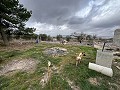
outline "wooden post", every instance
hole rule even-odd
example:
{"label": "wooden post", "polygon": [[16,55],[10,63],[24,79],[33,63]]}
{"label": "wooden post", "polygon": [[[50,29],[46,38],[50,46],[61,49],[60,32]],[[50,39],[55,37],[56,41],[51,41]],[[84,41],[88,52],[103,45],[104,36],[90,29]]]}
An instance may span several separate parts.
{"label": "wooden post", "polygon": [[103,45],[102,52],[103,52],[106,42],[105,41]]}

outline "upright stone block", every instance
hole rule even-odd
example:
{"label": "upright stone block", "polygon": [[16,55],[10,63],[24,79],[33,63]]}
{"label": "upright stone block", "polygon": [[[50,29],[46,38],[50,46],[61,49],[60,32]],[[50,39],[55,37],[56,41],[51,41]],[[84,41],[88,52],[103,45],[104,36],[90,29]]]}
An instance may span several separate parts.
{"label": "upright stone block", "polygon": [[120,29],[116,29],[114,32],[114,34],[113,43],[118,46],[120,46]]}
{"label": "upright stone block", "polygon": [[97,50],[96,63],[96,64],[110,68],[111,68],[112,64],[113,57],[113,53],[112,52],[104,51],[102,52],[101,50]]}

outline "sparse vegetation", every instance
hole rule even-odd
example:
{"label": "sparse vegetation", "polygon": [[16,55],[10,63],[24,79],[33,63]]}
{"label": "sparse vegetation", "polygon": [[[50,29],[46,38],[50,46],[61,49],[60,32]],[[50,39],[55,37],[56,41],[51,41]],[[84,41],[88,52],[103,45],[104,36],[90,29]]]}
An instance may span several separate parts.
{"label": "sparse vegetation", "polygon": [[[66,45],[56,44],[51,44],[41,43],[39,44],[34,46],[33,48],[26,50],[20,51],[22,50],[6,51],[2,51],[0,52],[0,56],[4,61],[5,62],[1,62],[0,66],[1,66],[8,61],[17,59],[22,58],[20,59],[29,58],[33,58],[34,60],[38,60],[39,62],[36,69],[34,73],[18,72],[15,74],[11,76],[0,76],[0,90],[16,90],[14,89],[23,90],[29,89],[36,90],[72,90],[70,86],[67,81],[67,79],[71,80],[77,87],[78,85],[81,90],[108,90],[112,88],[113,90],[117,90],[117,86],[119,86],[119,82],[120,74],[114,66],[113,65],[113,69],[116,72],[112,78],[106,76],[94,71],[88,69],[88,63],[91,62],[95,62],[96,50],[95,48],[83,46]],[[55,66],[59,68],[59,72],[54,72],[53,71],[52,76],[49,81],[43,89],[40,83],[40,81],[41,79],[47,71],[47,64],[48,60]],[[48,48],[52,48],[53,47],[62,47],[67,49],[69,53],[67,55],[63,56],[59,56],[54,57],[45,55],[43,52],[44,50]],[[82,60],[78,67],[75,66],[75,58],[81,51],[86,53],[86,55]],[[97,85],[93,85],[93,84],[89,82],[89,78],[96,78],[96,79],[99,84]]]}

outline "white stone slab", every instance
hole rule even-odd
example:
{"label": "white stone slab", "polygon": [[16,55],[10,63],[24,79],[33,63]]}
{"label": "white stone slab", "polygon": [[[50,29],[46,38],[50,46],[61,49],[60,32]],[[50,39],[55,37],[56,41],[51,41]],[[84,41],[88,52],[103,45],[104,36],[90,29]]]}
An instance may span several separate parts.
{"label": "white stone slab", "polygon": [[96,64],[110,68],[111,68],[112,64],[113,57],[113,53],[112,52],[104,51],[102,52],[101,50],[97,50],[96,63]]}

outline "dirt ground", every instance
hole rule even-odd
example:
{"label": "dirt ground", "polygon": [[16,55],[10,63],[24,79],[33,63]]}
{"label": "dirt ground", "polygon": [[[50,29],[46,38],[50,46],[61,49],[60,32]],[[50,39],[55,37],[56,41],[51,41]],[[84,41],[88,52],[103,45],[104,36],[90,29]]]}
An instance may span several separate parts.
{"label": "dirt ground", "polygon": [[28,58],[30,59],[18,60],[12,60],[12,61],[7,63],[7,64],[0,67],[1,68],[0,71],[0,76],[3,75],[8,75],[13,73],[17,71],[21,71],[30,72],[31,73],[32,71],[33,73],[36,68],[38,62],[35,60]]}
{"label": "dirt ground", "polygon": [[35,43],[34,39],[32,42],[31,40],[27,41],[13,40],[15,41],[11,41],[9,44],[9,46],[5,47],[7,46],[1,45],[0,46],[0,51],[5,51],[18,50],[22,50],[20,51],[25,50],[32,48],[33,46],[34,48]]}

